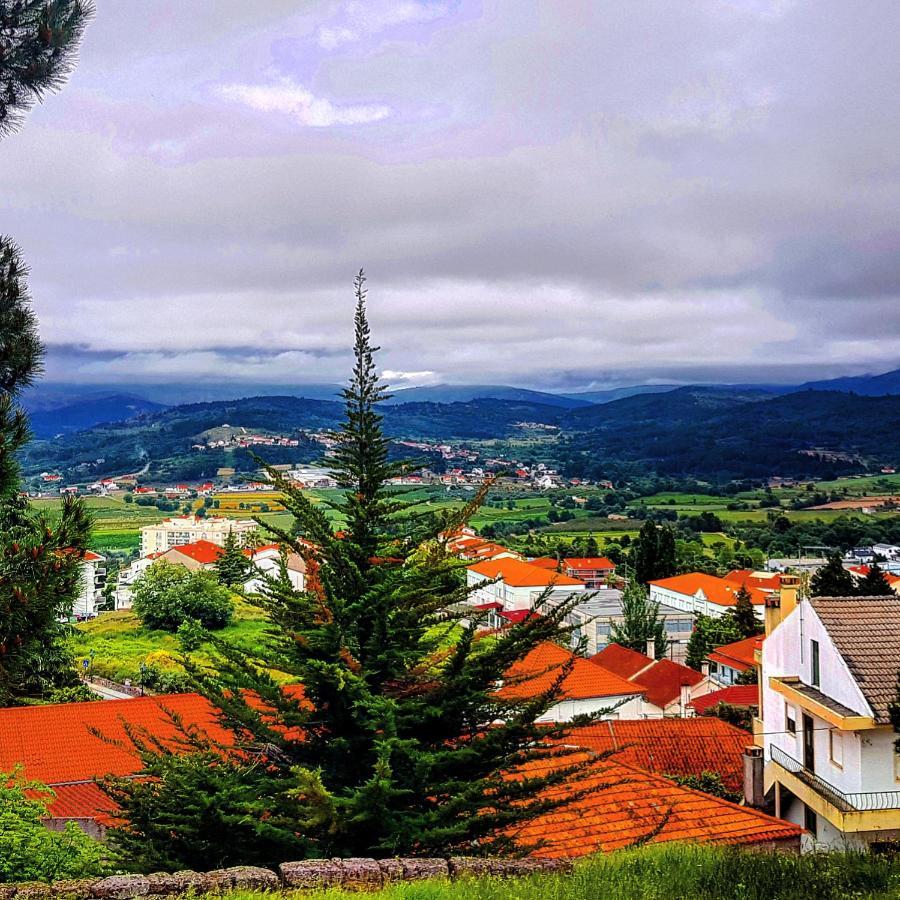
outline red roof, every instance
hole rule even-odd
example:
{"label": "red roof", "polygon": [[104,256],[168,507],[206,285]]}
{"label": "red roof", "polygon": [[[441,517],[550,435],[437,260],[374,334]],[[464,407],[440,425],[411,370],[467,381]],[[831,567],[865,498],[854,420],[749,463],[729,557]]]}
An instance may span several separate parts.
{"label": "red roof", "polygon": [[[797,841],[802,830],[799,826],[676,784],[665,777],[611,761],[599,761],[571,780],[545,791],[547,798],[572,800],[568,804],[515,827],[514,833],[524,845],[542,844],[531,855],[547,858],[578,858],[600,851],[609,851],[631,846],[640,841],[655,843],[675,841],[746,845],[775,841]],[[568,755],[558,763],[553,759],[531,762],[518,771],[521,776],[543,775],[558,765],[569,765],[578,758]]]}
{"label": "red roof", "polygon": [[[701,572],[695,572],[674,576],[669,578],[650,581],[649,584],[691,597],[696,597],[701,590],[707,600],[715,604],[726,607],[734,605],[736,595],[740,589],[741,585],[731,581]],[[764,605],[767,593],[749,585],[747,589],[750,594],[751,602],[757,605]]]}
{"label": "red roof", "polygon": [[737,671],[748,671],[755,666],[754,651],[761,648],[763,640],[763,635],[751,637],[716,648],[708,654],[707,659],[725,665]]}
{"label": "red roof", "polygon": [[616,643],[612,643],[590,658],[591,662],[598,664],[624,678],[629,679],[653,664],[653,660],[648,656]]}
{"label": "red roof", "polygon": [[83,559],[86,561],[99,561],[104,559],[104,557],[90,550],[84,552]]}
{"label": "red roof", "polygon": [[531,617],[539,617],[539,614],[529,609],[514,610],[502,611],[502,606],[499,605],[501,610],[498,614],[511,623],[516,624],[520,623]]}
{"label": "red roof", "polygon": [[600,753],[615,751],[610,761],[636,766],[659,774],[680,776],[699,775],[706,771],[717,772],[730,790],[740,790],[743,783],[743,750],[753,741],[750,734],[720,719],[708,717],[632,720],[609,720],[574,729],[567,736],[564,742]]}
{"label": "red roof", "polygon": [[557,571],[559,563],[557,559],[553,557],[540,557],[528,560],[528,564],[548,570]]}
{"label": "red roof", "polygon": [[747,569],[733,570],[725,575],[724,579],[749,588],[755,588],[770,591],[774,591],[780,589],[781,583],[781,573],[773,573],[757,572]]}
{"label": "red roof", "polygon": [[565,558],[564,563],[566,567],[577,570],[614,570],[616,565],[607,558],[603,557],[589,557],[587,558]]}
{"label": "red roof", "polygon": [[694,686],[704,679],[704,675],[701,673],[668,659],[661,659],[645,670],[632,678],[633,683],[644,688],[646,700],[662,709],[679,698],[682,685]]}
{"label": "red roof", "polygon": [[210,565],[216,562],[225,551],[222,547],[212,542],[205,540],[199,540],[195,542],[170,548],[169,552],[177,552],[203,565]]}
{"label": "red roof", "polygon": [[572,668],[563,683],[560,699],[585,699],[636,695],[642,693],[641,688],[553,643],[545,642],[538,645],[522,660],[512,666],[505,675],[510,680],[499,691],[500,697],[521,698],[535,696],[548,690],[559,676],[561,667],[572,660]]}
{"label": "red roof", "polygon": [[574,578],[544,569],[514,558],[503,558],[485,561],[468,567],[468,571],[477,573],[488,579],[500,578],[505,584],[514,587],[527,587],[544,588],[552,586],[559,587],[584,587],[584,583]]}
{"label": "red roof", "polygon": [[707,711],[716,707],[721,702],[729,705],[743,707],[759,707],[759,690],[758,685],[733,685],[723,689],[715,691],[698,698],[691,703],[692,708],[701,715]]}

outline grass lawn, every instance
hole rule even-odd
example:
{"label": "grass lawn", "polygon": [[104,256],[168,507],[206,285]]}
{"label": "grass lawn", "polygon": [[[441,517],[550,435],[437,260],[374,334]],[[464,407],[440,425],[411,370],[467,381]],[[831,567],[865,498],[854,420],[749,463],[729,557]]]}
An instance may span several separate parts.
{"label": "grass lawn", "polygon": [[[168,632],[145,628],[136,614],[128,610],[100,614],[96,619],[75,626],[71,643],[77,660],[87,659],[94,650],[94,673],[121,682],[128,677],[137,684],[141,663],[158,668],[161,672],[181,672],[182,668],[178,660],[181,654],[181,647],[176,635]],[[267,624],[263,614],[243,600],[237,599],[235,618],[231,624],[216,634],[221,637],[252,650],[259,650]],[[201,662],[208,660],[208,646],[203,646],[193,655]]]}
{"label": "grass lawn", "polygon": [[[599,855],[579,863],[572,875],[538,875],[517,879],[476,878],[450,882],[440,880],[396,885],[368,895],[373,900],[843,900],[850,897],[883,900],[900,897],[900,857],[879,857],[842,853],[799,856],[780,853],[773,854],[697,845],[666,844]],[[342,900],[361,895],[334,889],[317,893],[289,894],[297,899],[312,896]],[[236,900],[262,900],[270,895],[239,892],[228,895]]]}

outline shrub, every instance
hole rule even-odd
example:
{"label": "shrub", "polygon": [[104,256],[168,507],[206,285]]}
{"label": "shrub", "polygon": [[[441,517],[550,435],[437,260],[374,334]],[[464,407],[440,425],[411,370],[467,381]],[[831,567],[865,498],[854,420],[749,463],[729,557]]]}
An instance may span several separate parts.
{"label": "shrub", "polygon": [[231,620],[234,608],[229,591],[218,583],[214,574],[204,571],[190,572],[182,567],[163,562],[153,564],[135,583],[133,589],[133,608],[147,627],[174,632],[188,619],[197,620],[205,629],[223,629]]}
{"label": "shrub", "polygon": [[61,879],[83,878],[103,874],[106,867],[106,852],[103,846],[86,835],[72,822],[61,832],[50,831],[41,823],[55,794],[43,784],[24,780],[21,770],[17,769],[10,773],[0,773],[0,883],[20,881],[47,881]]}

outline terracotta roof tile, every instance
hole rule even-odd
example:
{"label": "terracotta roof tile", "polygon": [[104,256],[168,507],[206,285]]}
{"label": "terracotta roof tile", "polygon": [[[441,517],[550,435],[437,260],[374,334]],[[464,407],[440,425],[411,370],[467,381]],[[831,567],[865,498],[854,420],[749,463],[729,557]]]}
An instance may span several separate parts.
{"label": "terracotta roof tile", "polygon": [[[709,602],[726,607],[734,605],[736,593],[740,590],[740,584],[700,572],[694,572],[663,579],[651,581],[649,584],[688,596],[695,597],[700,590]],[[763,605],[767,594],[763,591],[748,585],[748,591],[751,597],[751,602],[756,605]]]}
{"label": "terracotta roof tile", "polygon": [[505,583],[513,587],[527,587],[544,588],[552,586],[557,587],[572,587],[585,588],[582,581],[538,567],[517,559],[503,558],[484,561],[468,567],[468,571],[474,572],[490,579],[500,578]]}
{"label": "terracotta roof tile", "polygon": [[706,771],[717,772],[729,788],[736,791],[741,789],[743,782],[743,751],[752,741],[752,735],[719,719],[708,717],[632,720],[608,720],[572,730],[565,739],[566,743],[601,753],[616,751],[609,761],[630,765],[663,775],[700,775]]}
{"label": "terracotta roof tile", "polygon": [[[546,797],[554,799],[573,798],[571,803],[516,827],[514,833],[523,845],[544,844],[531,855],[547,858],[578,858],[595,852],[619,849],[643,840],[653,843],[673,841],[747,845],[772,841],[795,841],[803,831],[798,826],[699,792],[681,787],[666,778],[625,765],[599,761],[573,781],[547,790]],[[528,764],[522,771],[522,775],[538,775],[552,770],[553,760]],[[579,792],[598,789],[584,796],[575,797]]]}
{"label": "terracotta roof tile", "polygon": [[876,722],[889,723],[888,705],[897,699],[898,667],[900,663],[900,598],[892,594],[888,597],[811,598],[811,603],[862,692],[875,714]]}
{"label": "terracotta roof tile", "polygon": [[694,686],[704,679],[703,674],[673,661],[668,659],[661,659],[647,669],[632,678],[631,681],[645,689],[645,695],[648,701],[662,709],[679,698],[682,685]]}
{"label": "terracotta roof tile", "polygon": [[747,707],[759,707],[759,692],[758,685],[732,685],[726,688],[711,692],[696,699],[691,702],[691,707],[699,714],[715,707],[721,702],[729,705]]}
{"label": "terracotta roof tile", "polygon": [[711,651],[706,658],[725,665],[738,671],[746,671],[755,667],[754,651],[762,646],[763,636],[759,635],[718,647]]}
{"label": "terracotta roof tile", "polygon": [[615,570],[615,565],[608,558],[602,557],[589,557],[585,558],[565,558],[563,561],[565,566],[571,569],[580,570]]}
{"label": "terracotta roof tile", "polygon": [[548,690],[559,676],[561,667],[572,660],[573,667],[563,683],[561,699],[583,699],[637,695],[642,693],[642,689],[613,673],[552,643],[541,643],[521,661],[510,668],[506,677],[513,680],[504,685],[498,693],[503,698],[518,698],[535,696]]}
{"label": "terracotta roof tile", "polygon": [[653,660],[648,656],[613,642],[590,658],[591,662],[598,664],[624,678],[629,679],[653,664]]}
{"label": "terracotta roof tile", "polygon": [[215,543],[205,540],[199,540],[195,542],[170,548],[166,553],[177,553],[187,557],[203,565],[210,565],[216,562],[224,552],[224,549]]}

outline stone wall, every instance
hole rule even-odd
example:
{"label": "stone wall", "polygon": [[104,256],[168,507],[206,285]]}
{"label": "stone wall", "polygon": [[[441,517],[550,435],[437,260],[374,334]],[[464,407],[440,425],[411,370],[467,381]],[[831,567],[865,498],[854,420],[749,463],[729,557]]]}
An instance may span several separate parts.
{"label": "stone wall", "polygon": [[201,873],[191,871],[145,875],[115,875],[100,879],[44,883],[0,884],[0,900],[131,900],[135,898],[155,898],[222,893],[232,890],[291,891],[340,887],[350,890],[371,891],[393,883],[438,878],[455,880],[470,877],[489,876],[510,877],[537,874],[567,873],[573,869],[569,860],[493,859],[454,857],[449,859],[438,858],[377,860],[365,858],[297,861],[280,864],[278,871],[254,867],[238,867]]}

